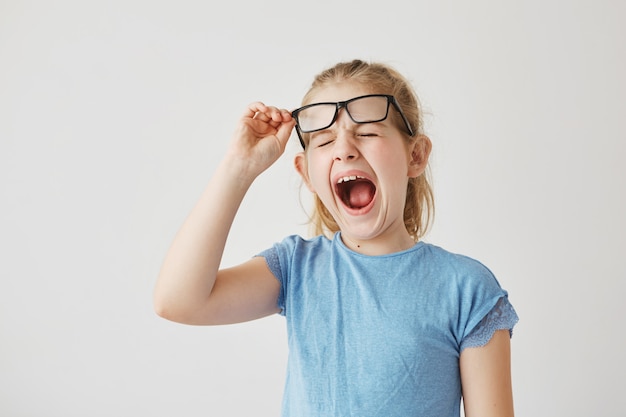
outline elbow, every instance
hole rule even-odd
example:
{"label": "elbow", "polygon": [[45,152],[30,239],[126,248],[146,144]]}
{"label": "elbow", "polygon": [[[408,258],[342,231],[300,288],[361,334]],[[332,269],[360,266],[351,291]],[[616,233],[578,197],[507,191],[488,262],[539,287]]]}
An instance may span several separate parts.
{"label": "elbow", "polygon": [[180,307],[178,305],[172,297],[161,293],[157,289],[153,296],[153,308],[155,313],[160,317],[170,321],[179,322],[183,321],[181,315]]}
{"label": "elbow", "polygon": [[185,324],[190,324],[191,320],[182,312],[174,306],[166,302],[155,300],[153,307],[156,314],[160,317],[169,321]]}
{"label": "elbow", "polygon": [[153,307],[156,314],[160,317],[168,320],[172,320],[173,316],[172,314],[172,310],[168,302],[161,297],[160,298],[156,293],[153,298]]}
{"label": "elbow", "polygon": [[169,286],[164,284],[160,278],[154,289],[152,303],[153,301],[153,308],[156,315],[169,321],[180,322],[181,320],[182,307],[180,301],[180,297],[177,293],[177,291]]}
{"label": "elbow", "polygon": [[182,324],[193,325],[201,325],[212,324],[202,312],[200,308],[195,309],[190,306],[195,304],[188,302],[181,302],[175,298],[162,296],[155,294],[153,301],[153,307],[156,314],[160,317],[166,320]]}

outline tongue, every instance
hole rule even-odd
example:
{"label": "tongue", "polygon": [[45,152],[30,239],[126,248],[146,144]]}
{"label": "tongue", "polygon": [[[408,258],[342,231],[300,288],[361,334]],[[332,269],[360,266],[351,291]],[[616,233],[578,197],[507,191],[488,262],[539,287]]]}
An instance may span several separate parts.
{"label": "tongue", "polygon": [[349,202],[351,207],[356,208],[360,208],[364,207],[369,204],[373,197],[373,187],[371,183],[367,181],[357,181],[352,184],[350,189],[349,198]]}

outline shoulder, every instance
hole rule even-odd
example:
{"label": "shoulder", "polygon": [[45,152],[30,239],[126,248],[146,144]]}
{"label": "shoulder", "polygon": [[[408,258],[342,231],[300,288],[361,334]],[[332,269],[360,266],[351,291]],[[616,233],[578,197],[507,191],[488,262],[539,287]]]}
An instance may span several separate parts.
{"label": "shoulder", "polygon": [[321,256],[329,251],[332,241],[322,236],[318,236],[308,239],[298,235],[290,235],[275,243],[269,248],[257,254],[257,256],[265,257],[272,271],[276,274],[280,271],[286,273],[293,268],[311,261],[311,259]]}
{"label": "shoulder", "polygon": [[427,257],[434,267],[446,271],[451,274],[462,276],[480,276],[484,275],[493,277],[491,270],[480,261],[474,258],[461,254],[452,252],[430,243],[423,243],[422,256]]}
{"label": "shoulder", "polygon": [[423,260],[431,265],[429,268],[440,282],[440,284],[457,294],[463,299],[476,300],[476,298],[486,298],[492,300],[506,294],[493,272],[480,261],[471,257],[465,255],[452,252],[435,245],[429,244],[425,244],[422,252]]}
{"label": "shoulder", "polygon": [[[448,307],[451,311],[455,307],[458,315],[455,321],[457,327],[455,331],[459,341],[464,339],[471,330],[475,328],[482,319],[500,302],[508,309],[508,292],[502,288],[492,271],[480,261],[468,256],[451,252],[433,245],[426,245],[425,253],[436,266],[438,272],[437,277],[440,287],[446,291],[446,297],[452,301]],[[513,313],[508,315],[505,328],[512,328],[517,316]]]}
{"label": "shoulder", "polygon": [[333,242],[323,236],[318,236],[311,238],[305,238],[299,235],[290,235],[273,244],[273,246],[267,250],[261,253],[261,257],[266,251],[276,251],[283,255],[292,254],[290,255],[299,254],[304,254],[310,252],[314,252],[324,248],[328,248]]}

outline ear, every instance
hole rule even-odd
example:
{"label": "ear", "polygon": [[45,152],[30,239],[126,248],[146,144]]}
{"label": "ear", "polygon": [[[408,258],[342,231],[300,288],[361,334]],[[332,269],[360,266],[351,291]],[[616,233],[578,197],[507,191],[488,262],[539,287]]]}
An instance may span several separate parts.
{"label": "ear", "polygon": [[418,135],[417,139],[413,143],[409,148],[410,153],[409,157],[408,176],[411,178],[419,177],[425,170],[428,164],[429,157],[432,147],[432,143],[428,137],[424,135]]}
{"label": "ear", "polygon": [[308,169],[305,152],[299,152],[294,159],[294,165],[296,170],[309,190],[313,193],[315,192],[311,184],[308,173]]}

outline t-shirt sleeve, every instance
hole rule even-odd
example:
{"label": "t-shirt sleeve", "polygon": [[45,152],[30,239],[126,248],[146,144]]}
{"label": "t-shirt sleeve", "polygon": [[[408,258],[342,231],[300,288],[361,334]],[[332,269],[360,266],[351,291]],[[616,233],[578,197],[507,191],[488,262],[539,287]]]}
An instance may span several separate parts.
{"label": "t-shirt sleeve", "polygon": [[518,320],[518,316],[509,301],[507,292],[500,285],[494,274],[482,263],[473,259],[461,256],[457,260],[456,268],[458,268],[457,283],[460,294],[460,313],[457,331],[457,337],[459,352],[468,347],[478,347],[486,344],[497,330],[507,329],[511,332]]}
{"label": "t-shirt sleeve", "polygon": [[285,316],[287,312],[287,307],[286,302],[290,279],[291,269],[294,262],[294,257],[298,250],[302,246],[303,239],[296,235],[285,237],[282,241],[276,243],[271,247],[259,253],[256,256],[264,257],[269,268],[281,285],[277,303],[281,315]]}
{"label": "t-shirt sleeve", "polygon": [[496,331],[501,330],[509,330],[510,337],[512,337],[513,328],[519,319],[515,310],[509,301],[507,296],[503,296],[497,300],[496,304],[478,324],[470,332],[461,342],[461,351],[466,348],[485,346],[492,338]]}

